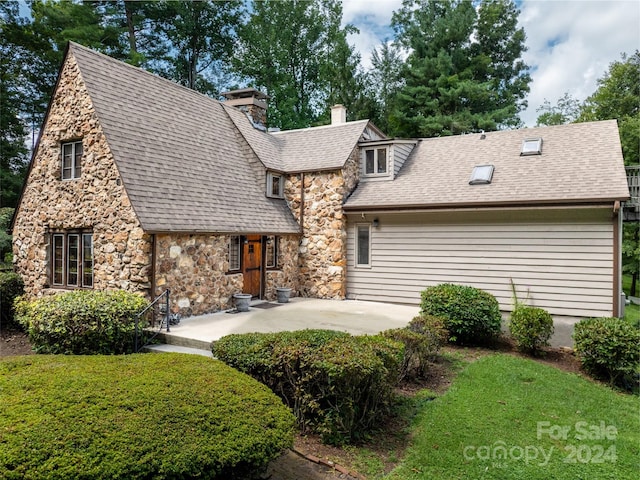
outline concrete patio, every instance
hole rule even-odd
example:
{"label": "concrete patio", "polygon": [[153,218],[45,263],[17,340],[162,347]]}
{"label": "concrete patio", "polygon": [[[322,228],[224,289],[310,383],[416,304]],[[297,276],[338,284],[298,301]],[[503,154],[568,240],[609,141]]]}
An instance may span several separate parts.
{"label": "concrete patio", "polygon": [[[182,351],[186,353],[210,354],[211,343],[226,335],[237,333],[289,331],[307,329],[327,329],[344,331],[355,335],[366,334],[375,334],[387,329],[403,327],[419,312],[419,307],[404,305],[352,300],[326,300],[306,298],[292,298],[289,303],[281,304],[254,300],[248,312],[233,313],[224,311],[182,319],[180,324],[170,326],[170,332],[163,332],[159,338],[167,345],[156,345],[148,348],[153,351]],[[555,320],[555,333],[551,341],[552,347],[573,346],[572,338],[573,322],[569,321]]]}

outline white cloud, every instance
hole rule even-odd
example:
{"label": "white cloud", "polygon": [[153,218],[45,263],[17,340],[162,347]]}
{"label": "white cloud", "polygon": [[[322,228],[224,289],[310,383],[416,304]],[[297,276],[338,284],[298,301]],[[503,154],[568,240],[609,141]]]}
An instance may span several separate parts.
{"label": "white cloud", "polygon": [[[569,0],[561,1],[523,0],[518,3],[521,11],[520,24],[526,30],[528,50],[523,56],[526,63],[531,67],[533,80],[528,98],[529,108],[520,114],[526,125],[533,126],[537,117],[536,109],[547,99],[553,103],[567,92],[582,101],[596,90],[596,80],[603,76],[611,62],[619,60],[622,52],[630,54],[640,47],[640,3],[636,0]],[[393,34],[390,25],[392,13],[401,7],[401,0],[343,0],[344,22],[353,24],[360,29],[360,34],[351,36],[349,40],[361,54],[364,68],[369,68],[371,51],[385,39],[391,39]]]}

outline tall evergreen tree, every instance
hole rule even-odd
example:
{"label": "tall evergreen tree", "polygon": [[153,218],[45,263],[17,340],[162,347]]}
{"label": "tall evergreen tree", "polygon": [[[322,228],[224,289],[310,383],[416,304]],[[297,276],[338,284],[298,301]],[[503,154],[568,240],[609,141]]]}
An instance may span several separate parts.
{"label": "tall evergreen tree", "polygon": [[371,90],[371,94],[377,103],[377,111],[372,119],[376,125],[384,131],[389,131],[389,118],[394,107],[395,98],[403,84],[401,75],[404,62],[403,63],[401,48],[386,40],[373,50],[371,58],[372,67],[369,73],[370,82],[375,86]]}
{"label": "tall evergreen tree", "polygon": [[530,80],[520,56],[525,50],[523,29],[517,29],[517,9],[508,0],[485,0],[477,10],[471,0],[404,0],[402,8],[393,14],[392,25],[396,33],[396,41],[409,52],[403,73],[406,84],[399,92],[390,122],[393,133],[409,136],[428,136],[449,135],[480,130],[494,130],[519,124],[518,112],[527,105],[524,100]]}

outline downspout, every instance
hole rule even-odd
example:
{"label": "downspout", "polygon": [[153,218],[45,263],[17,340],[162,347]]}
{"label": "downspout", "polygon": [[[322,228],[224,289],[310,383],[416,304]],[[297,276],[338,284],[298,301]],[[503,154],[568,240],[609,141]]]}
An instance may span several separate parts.
{"label": "downspout", "polygon": [[300,184],[301,182],[300,190],[300,207],[299,218],[301,230],[301,233],[305,232],[304,231],[304,202],[305,198],[304,193],[304,188],[305,176],[304,172],[301,172],[300,177]]}
{"label": "downspout", "polygon": [[156,235],[155,233],[151,235],[151,254],[150,283],[151,287],[150,298],[152,302],[156,295],[156,267],[157,251],[156,253],[157,246]]}
{"label": "downspout", "polygon": [[622,216],[620,213],[620,202],[615,200],[613,209],[614,251],[614,263],[613,274],[614,278],[613,301],[613,310],[612,315],[615,316],[620,317],[624,316],[624,302],[622,301],[622,277],[621,273],[622,257],[621,245],[622,233]]}

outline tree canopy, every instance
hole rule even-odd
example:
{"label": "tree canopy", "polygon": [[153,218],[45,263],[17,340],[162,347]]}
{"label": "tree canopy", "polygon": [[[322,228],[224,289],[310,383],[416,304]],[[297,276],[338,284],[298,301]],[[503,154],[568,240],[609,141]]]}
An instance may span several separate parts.
{"label": "tree canopy", "polygon": [[513,127],[520,124],[518,114],[526,105],[525,97],[529,90],[530,77],[526,66],[520,57],[525,50],[525,35],[522,28],[517,28],[518,11],[510,0],[488,0],[481,2],[477,10],[471,0],[404,0],[402,8],[393,14],[392,25],[396,33],[396,41],[409,52],[402,74],[405,83],[398,93],[390,123],[393,133],[414,137],[424,137],[459,134],[465,132]]}

